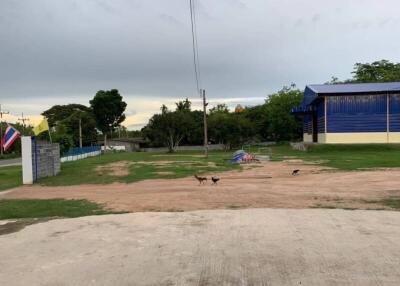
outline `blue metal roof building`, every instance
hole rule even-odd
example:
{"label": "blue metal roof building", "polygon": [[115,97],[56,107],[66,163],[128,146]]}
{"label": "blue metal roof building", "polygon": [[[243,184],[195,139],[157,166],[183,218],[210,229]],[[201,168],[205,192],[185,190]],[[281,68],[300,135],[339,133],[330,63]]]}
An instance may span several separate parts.
{"label": "blue metal roof building", "polygon": [[332,143],[400,143],[400,82],[391,82],[389,83],[334,84],[310,85],[306,86],[304,93],[304,98],[301,106],[294,108],[291,112],[303,115],[303,136],[304,142]]}

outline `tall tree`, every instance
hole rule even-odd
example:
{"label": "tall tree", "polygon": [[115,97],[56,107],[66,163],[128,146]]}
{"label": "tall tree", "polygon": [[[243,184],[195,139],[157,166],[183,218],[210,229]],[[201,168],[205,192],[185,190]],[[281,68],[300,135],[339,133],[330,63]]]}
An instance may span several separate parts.
{"label": "tall tree", "polygon": [[245,117],[238,113],[217,112],[213,112],[209,117],[208,122],[210,138],[211,141],[220,144],[224,144],[226,149],[231,149],[234,147],[238,147],[239,145],[244,143],[251,138],[251,122]]}
{"label": "tall tree", "polygon": [[212,107],[209,111],[210,114],[221,112],[224,113],[229,113],[229,110],[227,105],[225,104],[217,104],[216,106]]}
{"label": "tall tree", "polygon": [[175,102],[176,106],[176,111],[185,111],[190,112],[191,110],[191,103],[188,99],[187,97],[185,100],[177,102],[176,104]]}
{"label": "tall tree", "polygon": [[400,63],[393,63],[387,60],[382,60],[369,63],[356,63],[354,67],[354,71],[352,72],[353,76],[352,82],[389,82],[400,81]]}
{"label": "tall tree", "polygon": [[181,143],[184,138],[190,133],[193,122],[191,117],[189,113],[185,112],[181,112],[175,111],[173,112],[169,111],[167,112],[153,115],[146,127],[142,129],[142,133],[155,145],[167,146],[170,152],[174,152]]}
{"label": "tall tree", "polygon": [[249,131],[254,140],[261,141],[269,139],[269,132],[268,134],[269,123],[267,107],[267,104],[261,104],[263,105],[258,105],[250,107],[246,107],[244,111],[240,115],[244,117],[251,122],[250,129]]}
{"label": "tall tree", "polygon": [[42,115],[46,117],[48,121],[50,127],[54,127],[57,123],[68,118],[69,117],[78,110],[84,112],[91,112],[91,108],[88,107],[80,104],[69,104],[65,105],[55,105],[53,106],[49,109],[43,112],[42,111]]}
{"label": "tall tree", "polygon": [[66,105],[55,105],[41,114],[48,119],[50,128],[55,126],[56,130],[58,125],[63,125],[62,129],[65,134],[72,138],[73,145],[79,146],[79,119],[81,119],[82,137],[83,141],[83,145],[89,145],[97,141],[97,137],[96,124],[93,113],[91,108],[80,104],[70,104]]}
{"label": "tall tree", "polygon": [[290,87],[285,87],[278,92],[269,96],[266,100],[266,112],[268,120],[268,132],[273,140],[281,141],[286,140],[291,140],[301,138],[302,130],[302,121],[291,113],[292,108],[300,105],[303,98],[303,93],[293,85]]}
{"label": "tall tree", "polygon": [[58,123],[61,124],[65,127],[65,133],[70,135],[72,139],[74,146],[79,146],[80,135],[79,132],[79,124],[81,125],[82,133],[82,140],[83,146],[87,146],[97,141],[96,120],[95,122],[94,116],[92,112],[88,112],[77,110],[65,119]]}
{"label": "tall tree", "polygon": [[330,81],[326,82],[326,84],[352,83],[364,83],[387,82],[395,82],[400,81],[400,63],[393,63],[387,60],[382,60],[369,63],[357,63],[355,64],[352,72],[353,78],[341,81],[336,77],[333,76]]}
{"label": "tall tree", "polygon": [[105,91],[101,90],[97,92],[93,99],[90,102],[91,107],[92,107],[97,127],[104,135],[104,145],[106,151],[107,141],[107,134],[111,132],[125,120],[125,116],[124,112],[126,108],[127,104],[124,102],[122,97],[116,89],[111,89],[113,90]]}

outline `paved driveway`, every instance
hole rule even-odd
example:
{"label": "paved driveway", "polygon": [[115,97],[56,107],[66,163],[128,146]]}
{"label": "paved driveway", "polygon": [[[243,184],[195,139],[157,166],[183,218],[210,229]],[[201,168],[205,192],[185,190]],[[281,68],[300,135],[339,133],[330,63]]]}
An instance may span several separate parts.
{"label": "paved driveway", "polygon": [[16,158],[16,159],[0,160],[0,169],[1,167],[14,166],[18,166],[22,164],[22,159],[20,158]]}
{"label": "paved driveway", "polygon": [[222,210],[175,213],[141,213],[54,220],[29,226],[18,232],[0,236],[0,285],[213,285],[400,285],[400,213],[385,211],[355,211],[311,209],[305,210],[269,209],[250,209],[246,210]]}

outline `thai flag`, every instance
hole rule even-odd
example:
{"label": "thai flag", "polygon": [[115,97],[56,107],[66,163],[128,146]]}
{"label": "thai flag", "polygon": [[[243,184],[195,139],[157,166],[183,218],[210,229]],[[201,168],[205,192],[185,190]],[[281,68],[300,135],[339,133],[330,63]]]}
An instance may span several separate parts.
{"label": "thai flag", "polygon": [[4,151],[7,151],[20,136],[20,133],[13,127],[9,125],[8,126],[4,135],[2,142],[3,147]]}

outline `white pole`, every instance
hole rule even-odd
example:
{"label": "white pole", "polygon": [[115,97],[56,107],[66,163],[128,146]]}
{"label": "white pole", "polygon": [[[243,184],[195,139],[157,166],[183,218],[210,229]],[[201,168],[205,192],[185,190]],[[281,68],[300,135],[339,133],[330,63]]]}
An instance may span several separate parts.
{"label": "white pole", "polygon": [[32,153],[32,140],[30,136],[22,136],[21,138],[22,168],[23,180],[23,184],[33,184],[33,174]]}

